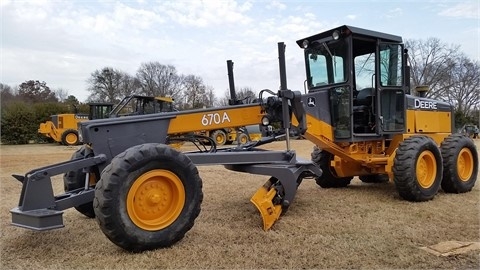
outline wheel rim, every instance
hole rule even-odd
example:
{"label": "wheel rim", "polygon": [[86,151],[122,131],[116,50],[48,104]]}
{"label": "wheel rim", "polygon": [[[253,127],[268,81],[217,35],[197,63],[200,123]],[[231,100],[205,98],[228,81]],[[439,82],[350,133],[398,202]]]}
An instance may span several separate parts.
{"label": "wheel rim", "polygon": [[68,144],[72,145],[77,143],[78,138],[77,138],[76,134],[72,133],[68,133],[65,138],[65,140]]}
{"label": "wheel rim", "polygon": [[216,143],[219,144],[223,144],[225,141],[225,135],[221,133],[218,133],[215,138],[216,138]]}
{"label": "wheel rim", "polygon": [[463,148],[460,152],[457,158],[457,172],[459,177],[461,181],[468,181],[472,175],[473,173],[473,163],[474,165],[472,152],[467,148]]}
{"label": "wheel rim", "polygon": [[127,196],[127,212],[130,218],[135,225],[145,230],[153,231],[160,230],[169,226],[178,218],[185,204],[185,190],[182,182],[175,173],[165,170],[160,169],[147,172],[140,176],[134,183],[130,189]]}
{"label": "wheel rim", "polygon": [[419,183],[421,187],[426,188],[430,188],[433,184],[435,182],[437,166],[435,161],[435,157],[433,153],[429,151],[425,151],[420,154],[417,160],[416,167],[416,176]]}
{"label": "wheel rim", "polygon": [[240,139],[240,143],[243,144],[247,143],[248,139],[247,140],[247,136],[241,136]]}

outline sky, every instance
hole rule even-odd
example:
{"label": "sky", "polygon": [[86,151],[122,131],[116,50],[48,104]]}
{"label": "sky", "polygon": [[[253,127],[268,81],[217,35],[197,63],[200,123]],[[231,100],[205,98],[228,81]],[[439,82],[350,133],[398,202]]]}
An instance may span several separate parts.
{"label": "sky", "polygon": [[286,46],[287,85],[289,89],[303,91],[305,77],[303,51],[295,44],[297,40],[343,25],[349,25],[401,36],[405,39],[427,39],[433,37],[448,45],[460,45],[460,50],[474,61],[480,61],[480,1],[397,0],[369,1],[317,0],[302,1],[256,0],[239,1],[235,0],[199,0],[153,1],[143,0],[115,1],[99,0],[65,1],[32,0],[28,1],[0,0],[1,33],[0,46],[0,82],[14,87],[28,80],[45,81],[52,90],[62,89],[84,103],[89,95],[87,80],[94,71],[108,66],[134,75],[142,63],[153,62],[175,66],[179,74],[200,76],[206,85],[212,86],[217,97],[222,98],[228,90],[227,59],[234,62],[235,87],[249,87],[258,92],[263,89],[279,90],[279,79],[277,42],[284,42]]}

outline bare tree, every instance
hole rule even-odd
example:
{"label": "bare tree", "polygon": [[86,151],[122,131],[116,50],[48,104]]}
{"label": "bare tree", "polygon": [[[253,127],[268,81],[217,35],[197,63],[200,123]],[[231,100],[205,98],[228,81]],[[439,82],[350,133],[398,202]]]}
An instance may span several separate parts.
{"label": "bare tree", "polygon": [[54,90],[56,96],[60,102],[62,102],[66,100],[69,95],[68,96],[68,91],[62,88],[57,88],[59,89]]}
{"label": "bare tree", "polygon": [[459,50],[459,46],[455,45],[448,46],[435,38],[430,38],[426,41],[418,40],[410,40],[406,41],[406,46],[409,51],[409,60],[411,68],[411,72],[412,88],[421,85],[428,85],[430,89],[426,96],[436,99],[442,100],[454,105],[457,122],[468,121],[478,116],[474,112],[480,108],[480,64],[476,61],[472,61],[461,52]]}
{"label": "bare tree", "polygon": [[113,103],[117,102],[124,97],[121,91],[122,79],[125,73],[114,69],[110,67],[106,67],[101,70],[97,70],[92,73],[90,78],[86,81],[89,85],[88,89],[91,93],[88,99],[90,101],[112,102]]}
{"label": "bare tree", "polygon": [[189,75],[184,78],[183,84],[184,88],[185,103],[184,108],[189,109],[197,108],[201,108],[207,105],[206,98],[206,87],[203,82],[203,78],[193,75]]}
{"label": "bare tree", "polygon": [[475,109],[480,108],[480,64],[477,62],[473,62],[463,54],[460,57],[456,58],[451,68],[448,73],[448,81],[445,81],[445,90],[444,97],[446,97],[450,103],[455,105],[457,114],[458,112],[466,118],[473,118],[477,116],[474,112]]}
{"label": "bare tree", "polygon": [[137,71],[136,76],[140,84],[141,89],[143,94],[154,96],[170,96],[176,100],[180,100],[182,93],[182,85],[183,77],[182,75],[178,75],[175,67],[171,65],[163,65],[158,62],[150,62],[148,63],[142,63],[140,67]]}
{"label": "bare tree", "polygon": [[[238,100],[245,104],[252,103],[258,96],[259,95],[255,93],[251,87],[241,87],[243,88],[236,89],[236,96],[237,100]],[[221,106],[225,106],[229,105],[229,100],[231,99],[230,92],[229,90],[226,90],[223,98],[219,100],[219,105]]]}
{"label": "bare tree", "polygon": [[428,85],[430,90],[427,96],[434,98],[440,98],[445,96],[445,91],[448,91],[449,87],[445,82],[448,81],[448,74],[450,69],[454,66],[454,62],[458,55],[458,46],[449,46],[441,42],[436,38],[430,38],[425,41],[421,40],[407,40],[405,44],[409,51],[409,62],[411,70],[412,89],[421,85]]}
{"label": "bare tree", "polygon": [[124,97],[130,95],[136,94],[140,94],[141,92],[141,85],[139,80],[135,77],[127,73],[121,72],[122,75],[120,81],[119,87],[119,91],[123,98]]}
{"label": "bare tree", "polygon": [[0,96],[1,106],[3,109],[5,105],[10,102],[16,99],[15,91],[8,85],[1,83],[0,84]]}
{"label": "bare tree", "polygon": [[213,107],[216,105],[217,99],[214,92],[214,88],[211,86],[207,85],[206,87],[205,104],[206,107]]}

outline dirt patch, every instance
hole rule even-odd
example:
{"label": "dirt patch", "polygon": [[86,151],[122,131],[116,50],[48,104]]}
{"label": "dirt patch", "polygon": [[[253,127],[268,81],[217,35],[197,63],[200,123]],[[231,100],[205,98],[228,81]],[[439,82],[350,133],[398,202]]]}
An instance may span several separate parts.
{"label": "dirt patch", "polygon": [[[322,189],[309,179],[304,180],[288,212],[267,233],[262,230],[261,218],[248,199],[269,177],[228,171],[222,166],[204,166],[199,168],[203,183],[204,199],[201,212],[194,226],[180,242],[170,248],[134,254],[128,253],[112,244],[101,232],[94,219],[87,219],[72,209],[65,211],[64,218],[65,228],[51,231],[35,232],[11,226],[10,210],[18,204],[21,185],[10,174],[23,174],[32,169],[69,159],[76,148],[50,144],[40,145],[0,146],[0,189],[1,193],[0,212],[1,269],[119,269],[186,268],[224,268],[233,269],[256,268],[373,268],[377,269],[400,268],[478,269],[480,265],[480,255],[478,250],[451,256],[435,256],[417,249],[446,241],[480,242],[480,186],[478,182],[472,191],[464,194],[447,194],[441,191],[432,201],[421,203],[406,202],[399,197],[393,183],[367,184],[355,179],[347,189]],[[309,159],[313,145],[306,140],[292,141],[292,147],[301,158]],[[60,176],[53,178],[55,190],[62,190],[63,184]],[[285,149],[283,141],[269,145],[270,149]]]}
{"label": "dirt patch", "polygon": [[451,256],[468,253],[468,252],[480,250],[480,242],[471,242],[451,241],[446,241],[431,246],[425,247],[421,247],[420,249],[424,250],[432,254],[439,256]]}

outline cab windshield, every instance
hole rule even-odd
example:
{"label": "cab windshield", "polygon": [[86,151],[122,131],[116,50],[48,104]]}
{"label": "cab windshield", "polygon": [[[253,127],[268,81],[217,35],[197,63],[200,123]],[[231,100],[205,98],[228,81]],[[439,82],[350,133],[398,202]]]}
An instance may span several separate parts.
{"label": "cab windshield", "polygon": [[348,78],[347,72],[346,71],[348,66],[347,63],[348,58],[347,55],[347,45],[345,40],[341,40],[333,42],[317,44],[306,50],[307,64],[308,62],[307,75],[309,88],[319,87],[334,84],[346,82]]}

